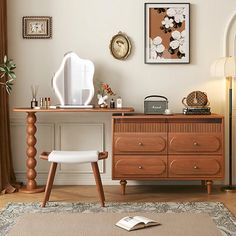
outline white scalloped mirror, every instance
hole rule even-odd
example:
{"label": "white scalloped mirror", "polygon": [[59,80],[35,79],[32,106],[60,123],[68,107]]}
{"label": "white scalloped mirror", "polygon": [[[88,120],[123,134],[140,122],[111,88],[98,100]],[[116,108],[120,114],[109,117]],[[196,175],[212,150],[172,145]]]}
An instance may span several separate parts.
{"label": "white scalloped mirror", "polygon": [[55,74],[52,80],[52,85],[57,97],[58,97],[60,104],[59,106],[63,108],[69,108],[74,107],[83,108],[94,107],[91,105],[89,105],[94,95],[94,87],[93,83],[94,69],[94,65],[92,61],[79,58],[77,54],[73,52],[68,52],[64,57],[60,66],[58,70]]}

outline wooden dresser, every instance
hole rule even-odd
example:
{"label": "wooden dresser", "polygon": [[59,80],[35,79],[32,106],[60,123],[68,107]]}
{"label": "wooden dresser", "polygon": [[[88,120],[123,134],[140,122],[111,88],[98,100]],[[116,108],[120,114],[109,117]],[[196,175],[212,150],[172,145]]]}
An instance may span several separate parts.
{"label": "wooden dresser", "polygon": [[120,180],[122,188],[122,193],[125,194],[125,188],[128,180],[201,180],[203,185],[207,185],[207,191],[210,195],[212,186],[213,180],[224,180],[224,121],[223,116],[214,114],[210,115],[184,115],[180,114],[165,116],[167,115],[153,115],[133,114],[125,116],[113,116],[113,145],[112,180]]}

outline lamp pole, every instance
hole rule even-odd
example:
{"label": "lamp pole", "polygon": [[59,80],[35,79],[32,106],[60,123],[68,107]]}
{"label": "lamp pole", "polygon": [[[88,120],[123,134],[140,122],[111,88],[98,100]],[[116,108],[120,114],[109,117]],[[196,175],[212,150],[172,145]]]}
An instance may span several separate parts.
{"label": "lamp pole", "polygon": [[230,76],[229,78],[228,76],[229,82],[229,171],[229,185],[222,188],[223,191],[230,192],[236,191],[236,186],[233,186],[232,179],[232,170],[233,166],[232,159],[232,76]]}

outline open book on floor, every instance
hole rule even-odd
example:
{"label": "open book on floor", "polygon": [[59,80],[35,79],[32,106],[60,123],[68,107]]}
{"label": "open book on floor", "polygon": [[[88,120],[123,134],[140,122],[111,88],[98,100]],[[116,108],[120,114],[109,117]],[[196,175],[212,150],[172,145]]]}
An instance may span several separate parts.
{"label": "open book on floor", "polygon": [[151,219],[141,216],[136,216],[130,217],[132,216],[128,216],[123,218],[115,224],[118,226],[129,231],[138,229],[147,227],[152,226],[160,225],[161,224]]}

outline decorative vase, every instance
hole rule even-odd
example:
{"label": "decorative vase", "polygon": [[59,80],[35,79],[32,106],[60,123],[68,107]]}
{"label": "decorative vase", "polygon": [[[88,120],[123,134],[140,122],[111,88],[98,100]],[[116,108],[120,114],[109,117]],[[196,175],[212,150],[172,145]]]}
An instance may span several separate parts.
{"label": "decorative vase", "polygon": [[104,95],[104,96],[100,94],[97,95],[98,101],[98,103],[99,107],[103,108],[107,108],[108,106],[107,102],[106,102],[108,98],[108,95]]}

